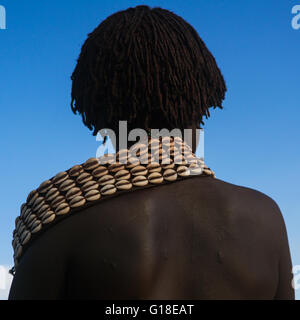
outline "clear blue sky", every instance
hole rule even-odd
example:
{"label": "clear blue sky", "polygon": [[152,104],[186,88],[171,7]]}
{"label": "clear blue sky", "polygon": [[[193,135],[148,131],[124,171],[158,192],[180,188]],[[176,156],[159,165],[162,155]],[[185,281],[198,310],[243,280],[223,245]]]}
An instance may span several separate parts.
{"label": "clear blue sky", "polygon": [[7,30],[0,30],[0,59],[1,155],[0,159],[1,175],[0,192],[1,196],[0,245],[0,265],[12,265],[11,241],[15,218],[19,213],[19,208],[29,192],[57,172],[84,161],[95,154],[98,144],[88,129],[84,127],[79,116],[73,115],[70,108],[70,77],[82,44],[88,33],[110,14],[137,4],[146,4],[170,9],[193,25],[214,55],[226,79],[228,90],[223,110],[215,110],[205,126],[205,160],[220,179],[259,190],[273,198],[281,209],[286,222],[294,266],[300,263],[300,193],[299,184],[300,178],[299,163],[300,81],[299,77],[300,63],[300,31],[291,28],[292,7],[300,1],[279,0],[183,1],[162,1],[54,0],[50,1],[20,0],[0,0],[0,5],[5,5],[7,16]]}

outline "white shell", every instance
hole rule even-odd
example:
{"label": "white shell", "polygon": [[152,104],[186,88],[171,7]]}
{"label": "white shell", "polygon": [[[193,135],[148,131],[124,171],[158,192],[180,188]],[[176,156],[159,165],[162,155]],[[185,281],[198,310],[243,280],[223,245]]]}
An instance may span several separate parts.
{"label": "white shell", "polygon": [[99,178],[109,173],[108,169],[104,166],[100,165],[102,166],[99,166],[94,170],[92,172],[93,177],[98,178]]}
{"label": "white shell", "polygon": [[64,202],[62,203],[56,208],[55,213],[57,215],[62,215],[67,214],[70,210],[70,208],[68,204]]}
{"label": "white shell", "polygon": [[85,192],[85,196],[84,194],[86,200],[89,201],[95,201],[99,199],[100,199],[101,195],[99,191],[100,190],[96,190],[94,189],[92,190],[91,190],[86,193]]}
{"label": "white shell", "polygon": [[128,190],[132,188],[132,183],[127,180],[118,180],[115,185],[116,186],[118,190]]}
{"label": "white shell", "polygon": [[121,170],[115,173],[114,178],[117,180],[126,180],[130,179],[130,175],[131,176],[129,171],[125,169],[124,169],[122,170]]}
{"label": "white shell", "polygon": [[52,179],[52,183],[56,184],[54,185],[59,185],[61,183],[65,180],[68,179],[68,175],[67,172],[64,171],[59,173]]}
{"label": "white shell", "polygon": [[95,158],[91,158],[87,160],[83,165],[84,169],[87,170],[93,170],[99,166],[99,159]]}
{"label": "white shell", "polygon": [[81,188],[84,193],[85,191],[85,193],[89,191],[94,189],[98,189],[99,185],[96,181],[92,180],[87,182],[81,187]]}
{"label": "white shell", "polygon": [[82,196],[76,196],[78,197],[74,197],[70,202],[71,203],[69,203],[72,208],[76,208],[82,206],[86,203],[86,199]]}
{"label": "white shell", "polygon": [[98,179],[98,184],[99,182],[100,186],[103,186],[109,184],[114,184],[115,182],[115,178],[111,175],[106,175]]}
{"label": "white shell", "polygon": [[177,178],[177,172],[173,169],[166,169],[163,174],[163,178],[167,181],[175,181]]}
{"label": "white shell", "polygon": [[163,182],[163,176],[158,172],[152,172],[154,173],[149,174],[148,179],[150,183],[155,184],[159,184]]}
{"label": "white shell", "polygon": [[70,201],[73,198],[77,196],[83,195],[82,194],[82,192],[80,188],[79,187],[75,187],[71,189],[66,193],[66,199]]}
{"label": "white shell", "polygon": [[110,184],[107,184],[100,189],[102,190],[100,190],[102,195],[110,195],[114,194],[117,190],[114,185]]}
{"label": "white shell", "polygon": [[139,187],[146,186],[148,183],[148,179],[144,176],[138,175],[140,176],[135,176],[132,180],[132,184],[135,186],[141,186]]}
{"label": "white shell", "polygon": [[48,224],[54,221],[56,217],[57,216],[53,213],[51,214],[44,219],[42,220],[42,224]]}
{"label": "white shell", "polygon": [[146,175],[148,171],[144,166],[139,165],[137,166],[136,166],[130,170],[130,173],[134,176],[144,176]]}
{"label": "white shell", "polygon": [[177,171],[178,175],[182,177],[185,177],[190,175],[190,171],[189,168],[188,168],[185,166],[178,166]]}

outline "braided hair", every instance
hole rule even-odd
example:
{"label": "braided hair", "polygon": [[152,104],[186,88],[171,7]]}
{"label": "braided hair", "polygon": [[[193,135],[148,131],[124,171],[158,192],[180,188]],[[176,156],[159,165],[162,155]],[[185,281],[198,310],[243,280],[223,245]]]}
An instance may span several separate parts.
{"label": "braided hair", "polygon": [[183,129],[195,124],[198,129],[203,123],[203,117],[210,117],[209,108],[222,108],[222,102],[225,98],[226,84],[214,58],[193,27],[182,18],[170,11],[159,7],[150,8],[144,4],[114,13],[107,18],[92,32],[88,34],[88,38],[84,43],[74,71],[71,77],[72,82],[71,105],[73,112],[81,114],[83,122],[96,135],[101,128],[110,128],[117,133],[119,120],[127,120],[129,128],[140,128],[148,130],[152,128]]}

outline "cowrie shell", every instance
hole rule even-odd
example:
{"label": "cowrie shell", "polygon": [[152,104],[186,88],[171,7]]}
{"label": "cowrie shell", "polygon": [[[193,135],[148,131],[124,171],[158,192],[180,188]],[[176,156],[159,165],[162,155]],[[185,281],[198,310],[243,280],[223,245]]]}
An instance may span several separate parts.
{"label": "cowrie shell", "polygon": [[17,240],[14,238],[12,242],[12,246],[14,250],[16,249],[17,245]]}
{"label": "cowrie shell", "polygon": [[75,187],[71,189],[66,193],[66,199],[70,201],[73,198],[77,196],[80,196],[82,193],[81,189],[77,187]]}
{"label": "cowrie shell", "polygon": [[163,174],[163,178],[167,181],[175,181],[177,178],[177,172],[173,169],[166,169]]}
{"label": "cowrie shell", "polygon": [[200,175],[202,173],[202,169],[198,164],[192,163],[189,167],[191,175]]}
{"label": "cowrie shell", "polygon": [[20,236],[26,228],[24,224],[22,224],[17,231],[17,234]]}
{"label": "cowrie shell", "polygon": [[37,212],[45,203],[44,197],[37,197],[32,206],[32,210],[35,212]]}
{"label": "cowrie shell", "polygon": [[99,178],[107,174],[108,174],[108,169],[104,166],[99,166],[95,169],[94,169],[92,173],[93,177],[98,178]]}
{"label": "cowrie shell", "polygon": [[146,177],[144,176],[138,175],[140,176],[135,176],[132,180],[132,184],[135,186],[146,186],[148,183],[148,181]]}
{"label": "cowrie shell", "polygon": [[55,210],[56,215],[62,215],[67,214],[70,210],[70,208],[68,204],[64,202],[60,204]]}
{"label": "cowrie shell", "polygon": [[62,192],[66,192],[77,185],[75,183],[72,179],[68,179],[66,180],[60,184],[59,189]]}
{"label": "cowrie shell", "polygon": [[187,162],[183,156],[179,154],[180,155],[176,155],[174,158],[174,162],[175,164],[186,165],[187,163]]}
{"label": "cowrie shell", "polygon": [[177,169],[177,174],[182,177],[185,177],[190,175],[190,170],[185,166],[179,166]]}
{"label": "cowrie shell", "polygon": [[76,208],[82,206],[86,203],[86,199],[82,196],[76,196],[78,197],[74,197],[70,202],[71,203],[69,203],[72,208]]}
{"label": "cowrie shell", "polygon": [[87,160],[83,165],[84,169],[87,170],[92,170],[96,169],[99,166],[100,162],[99,164],[99,159],[95,158],[91,158]]}
{"label": "cowrie shell", "polygon": [[65,202],[66,198],[64,196],[60,195],[58,196],[53,200],[52,199],[51,206],[51,207],[55,209],[56,208],[62,203]]}
{"label": "cowrie shell", "polygon": [[132,188],[132,183],[131,183],[127,180],[118,180],[115,185],[116,186],[118,190],[128,190]]}
{"label": "cowrie shell", "polygon": [[39,216],[44,215],[42,214],[50,209],[50,208],[48,204],[45,204],[38,210],[37,215]]}
{"label": "cowrie shell", "polygon": [[102,195],[110,195],[114,194],[117,190],[114,185],[110,184],[107,184],[100,189],[102,190],[100,190]]}
{"label": "cowrie shell", "polygon": [[39,217],[40,220],[43,221],[53,214],[55,213],[50,209],[47,211],[46,211],[41,215]]}
{"label": "cowrie shell", "polygon": [[23,246],[27,244],[29,241],[31,237],[31,233],[27,230],[26,230],[22,233],[21,238],[21,243]]}
{"label": "cowrie shell", "polygon": [[25,220],[25,223],[28,225],[30,225],[33,220],[37,219],[37,216],[34,214],[29,215]]}
{"label": "cowrie shell", "polygon": [[50,202],[56,197],[59,195],[59,192],[57,188],[55,187],[54,187],[50,189],[45,196],[46,200],[49,202]]}
{"label": "cowrie shell", "polygon": [[91,181],[86,182],[81,188],[83,192],[87,192],[93,189],[98,189],[99,185],[96,181],[91,180]]}
{"label": "cowrie shell", "polygon": [[49,180],[47,180],[42,183],[41,184],[38,189],[37,191],[40,193],[42,193],[42,194],[47,192],[53,185],[51,181]]}
{"label": "cowrie shell", "polygon": [[36,223],[34,222],[38,221],[37,216],[34,216],[36,217],[27,224],[27,229],[31,229],[31,227]]}
{"label": "cowrie shell", "polygon": [[38,190],[34,190],[30,192],[27,198],[27,206],[31,206],[35,200],[37,197],[38,199],[38,195],[39,195],[37,191]]}
{"label": "cowrie shell", "polygon": [[56,217],[56,216],[53,211],[49,211],[49,214],[42,219],[42,224],[48,224],[54,221]]}
{"label": "cowrie shell", "polygon": [[86,193],[85,192],[85,196],[84,194],[86,200],[89,201],[95,201],[99,199],[100,199],[101,195],[99,191],[100,190],[96,190],[94,189],[92,190],[91,190]]}
{"label": "cowrie shell", "polygon": [[175,166],[174,162],[170,161],[162,161],[161,165],[164,170],[169,169],[173,169]]}
{"label": "cowrie shell", "polygon": [[64,171],[59,173],[53,178],[52,179],[52,183],[56,185],[58,185],[68,178],[68,176],[67,172]]}
{"label": "cowrie shell", "polygon": [[[16,247],[15,257],[18,258],[22,255],[22,250],[23,252],[22,247],[20,244],[18,247]],[[30,240],[30,236],[29,238],[25,244]]]}
{"label": "cowrie shell", "polygon": [[211,175],[212,172],[210,172],[212,171],[206,168],[205,168],[201,171],[207,175]]}
{"label": "cowrie shell", "polygon": [[[21,206],[20,211],[20,217],[23,217],[25,212],[27,208],[26,202],[25,204],[24,202]],[[19,218],[18,216],[17,220]]]}
{"label": "cowrie shell", "polygon": [[161,172],[162,169],[159,163],[158,162],[155,162],[148,164],[147,167],[146,167],[149,173],[157,172]]}
{"label": "cowrie shell", "polygon": [[34,234],[38,232],[42,229],[42,224],[40,220],[36,220],[33,224],[30,229],[31,233]]}
{"label": "cowrie shell", "polygon": [[25,212],[23,217],[22,217],[24,221],[30,214],[32,214],[33,213],[31,209],[32,208],[27,208]]}
{"label": "cowrie shell", "polygon": [[81,173],[77,178],[76,181],[78,184],[83,184],[93,179],[93,176],[90,174],[86,172]]}
{"label": "cowrie shell", "polygon": [[123,170],[125,167],[125,165],[121,163],[117,162],[117,163],[110,164],[108,167],[108,170],[113,173],[117,172],[118,171]]}
{"label": "cowrie shell", "polygon": [[23,223],[21,219],[19,218],[21,217],[17,217],[15,221],[16,230],[17,229],[23,224]]}
{"label": "cowrie shell", "polygon": [[161,174],[158,172],[155,172],[151,173],[148,177],[149,182],[153,184],[159,184],[163,182],[163,178]]}
{"label": "cowrie shell", "polygon": [[81,165],[77,165],[73,166],[70,170],[69,168],[69,176],[72,177],[78,177],[83,171],[83,169]]}
{"label": "cowrie shell", "polygon": [[141,175],[144,176],[146,175],[148,171],[147,170],[144,166],[139,165],[135,167],[130,170],[130,173],[135,176]]}
{"label": "cowrie shell", "polygon": [[115,178],[111,175],[106,175],[98,179],[98,183],[102,186],[106,185],[107,184],[114,184],[115,182]]}
{"label": "cowrie shell", "polygon": [[131,176],[129,171],[124,169],[122,170],[121,170],[115,173],[114,178],[117,180],[126,180],[130,179],[130,175]]}

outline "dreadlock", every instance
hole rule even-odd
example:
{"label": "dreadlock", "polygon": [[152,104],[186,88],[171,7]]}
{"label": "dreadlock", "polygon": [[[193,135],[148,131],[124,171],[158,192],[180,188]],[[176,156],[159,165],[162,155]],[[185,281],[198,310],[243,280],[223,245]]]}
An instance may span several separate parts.
{"label": "dreadlock", "polygon": [[192,124],[196,123],[198,128],[203,122],[203,116],[210,117],[209,107],[222,108],[222,102],[225,96],[226,85],[214,58],[193,27],[182,18],[170,11],[157,7],[150,9],[149,6],[141,5],[113,14],[104,20],[88,37],[83,45],[74,71],[71,77],[72,83],[72,99],[71,106],[74,113],[80,112],[83,122],[96,135],[101,128],[109,128],[118,133],[119,120],[128,120],[128,127],[148,129],[152,128],[183,129]]}

